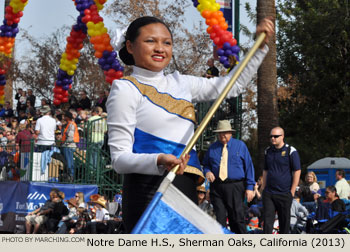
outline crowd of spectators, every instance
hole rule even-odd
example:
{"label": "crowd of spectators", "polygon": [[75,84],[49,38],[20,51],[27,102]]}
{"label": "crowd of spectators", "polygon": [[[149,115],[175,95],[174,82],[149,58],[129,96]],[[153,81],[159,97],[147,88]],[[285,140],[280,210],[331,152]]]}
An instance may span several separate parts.
{"label": "crowd of spectators", "polygon": [[43,206],[27,214],[25,218],[25,229],[26,234],[48,233],[49,234],[102,234],[122,233],[123,229],[121,217],[121,202],[115,201],[110,202],[106,195],[93,194],[89,197],[89,201],[85,203],[85,196],[83,192],[75,192],[75,198],[65,199],[65,194],[56,188],[52,188],[50,192],[50,197]]}
{"label": "crowd of spectators", "polygon": [[[95,99],[90,99],[85,90],[81,90],[78,95],[70,90],[71,95],[68,103],[58,107],[54,106],[48,99],[42,98],[39,105],[38,100],[31,89],[24,90],[19,88],[15,96],[15,105],[8,101],[3,105],[0,105],[0,181],[9,180],[19,181],[21,176],[20,163],[20,153],[26,152],[30,152],[30,145],[33,138],[36,143],[37,139],[35,128],[38,119],[43,116],[43,108],[47,108],[48,105],[51,109],[51,116],[56,120],[56,140],[60,141],[64,130],[68,120],[64,115],[71,114],[73,121],[78,125],[80,135],[84,137],[84,128],[88,120],[92,118],[103,117],[107,116],[105,104],[108,96],[108,91],[101,91]],[[104,140],[99,139],[99,146]]]}

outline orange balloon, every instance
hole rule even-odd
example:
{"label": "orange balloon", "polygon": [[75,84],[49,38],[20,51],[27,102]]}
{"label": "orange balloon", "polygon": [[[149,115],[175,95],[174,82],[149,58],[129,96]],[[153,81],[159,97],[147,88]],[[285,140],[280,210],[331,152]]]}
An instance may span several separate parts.
{"label": "orange balloon", "polygon": [[220,17],[217,19],[219,23],[223,22],[227,22],[226,21],[224,17]]}
{"label": "orange balloon", "polygon": [[97,51],[94,53],[95,57],[100,58],[103,56],[103,52],[99,51]]}
{"label": "orange balloon", "polygon": [[201,14],[203,18],[207,19],[210,18],[212,12],[208,10],[203,10]]}
{"label": "orange balloon", "polygon": [[219,25],[223,30],[227,30],[228,28],[228,24],[226,22],[223,22],[219,23]]}
{"label": "orange balloon", "polygon": [[213,27],[211,26],[209,26],[206,31],[207,31],[208,34],[211,34],[213,31]]}

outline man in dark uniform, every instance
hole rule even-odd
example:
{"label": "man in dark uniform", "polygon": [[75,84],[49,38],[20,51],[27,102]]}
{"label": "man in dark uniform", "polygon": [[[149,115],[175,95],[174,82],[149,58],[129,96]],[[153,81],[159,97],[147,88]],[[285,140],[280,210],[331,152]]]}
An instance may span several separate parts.
{"label": "man in dark uniform", "polygon": [[276,211],[277,211],[279,223],[279,233],[284,234],[289,233],[290,227],[290,211],[293,198],[300,179],[301,168],[299,155],[295,148],[284,143],[284,130],[280,127],[274,127],[270,133],[270,137],[272,146],[267,148],[265,151],[265,165],[263,173],[263,196],[262,194],[263,201],[264,223],[264,233],[271,234],[273,230],[273,226]]}
{"label": "man in dark uniform", "polygon": [[246,196],[249,203],[254,196],[253,189],[255,184],[254,177],[254,169],[250,154],[246,146],[242,141],[232,138],[232,131],[229,120],[223,120],[218,122],[217,130],[213,131],[218,133],[218,140],[210,146],[205,156],[203,163],[204,169],[204,173],[210,183],[210,198],[216,214],[216,219],[222,226],[226,226],[226,220],[228,217],[230,229],[233,232],[241,234],[247,233],[245,222],[244,205],[244,197]]}

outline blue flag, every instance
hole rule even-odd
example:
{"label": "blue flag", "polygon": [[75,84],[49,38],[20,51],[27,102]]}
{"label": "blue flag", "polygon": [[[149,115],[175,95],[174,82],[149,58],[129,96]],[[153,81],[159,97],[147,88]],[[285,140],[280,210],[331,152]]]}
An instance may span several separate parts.
{"label": "blue flag", "polygon": [[165,178],[151,202],[136,225],[132,232],[134,234],[220,234],[231,233],[230,231],[224,228],[215,220],[203,211],[174,186],[173,186],[168,178]]}

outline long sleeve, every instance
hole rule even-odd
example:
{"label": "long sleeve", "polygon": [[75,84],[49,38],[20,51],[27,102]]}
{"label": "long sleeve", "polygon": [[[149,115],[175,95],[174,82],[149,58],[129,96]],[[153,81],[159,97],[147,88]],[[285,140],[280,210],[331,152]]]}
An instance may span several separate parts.
{"label": "long sleeve", "polygon": [[[211,100],[215,100],[221,93],[235,72],[238,67],[237,67],[227,75],[222,77],[204,78],[200,78],[191,76],[187,76],[189,81],[187,82],[191,84],[192,102],[198,102]],[[266,45],[263,49],[259,49],[251,59],[241,74],[238,78],[233,87],[230,91],[227,97],[235,97],[242,93],[244,89],[249,83],[258,69],[260,65],[268,51],[268,47]]]}
{"label": "long sleeve", "polygon": [[114,82],[109,97],[106,104],[107,108],[108,116],[107,120],[109,137],[108,143],[110,147],[111,156],[113,168],[119,173],[123,174],[126,173],[135,173],[157,175],[161,175],[164,171],[158,168],[157,163],[157,158],[158,154],[141,154],[133,153],[134,134],[137,121],[136,115],[137,113],[137,108],[140,102],[141,96],[134,86],[127,83]]}

